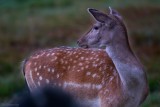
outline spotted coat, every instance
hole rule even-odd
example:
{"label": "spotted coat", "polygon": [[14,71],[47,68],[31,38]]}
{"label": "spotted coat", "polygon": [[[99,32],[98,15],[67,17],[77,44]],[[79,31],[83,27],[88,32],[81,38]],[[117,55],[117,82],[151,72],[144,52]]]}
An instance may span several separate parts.
{"label": "spotted coat", "polygon": [[55,87],[60,87],[67,91],[73,95],[78,99],[93,99],[102,97],[106,98],[105,102],[110,101],[109,96],[113,98],[114,100],[114,95],[116,96],[121,93],[120,92],[121,90],[117,88],[121,86],[119,76],[112,61],[107,54],[104,49],[98,49],[70,48],[55,48],[51,49],[43,50],[36,52],[29,57],[27,59],[24,66],[24,71],[26,80],[31,91],[41,86],[48,85]]}

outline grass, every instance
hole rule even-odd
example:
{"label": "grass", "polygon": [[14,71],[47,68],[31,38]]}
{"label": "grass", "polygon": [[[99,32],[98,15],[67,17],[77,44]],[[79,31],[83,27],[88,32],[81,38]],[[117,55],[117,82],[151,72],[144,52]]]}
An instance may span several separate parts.
{"label": "grass", "polygon": [[146,101],[143,103],[141,107],[159,107],[160,103],[159,99],[160,97],[160,93],[158,92],[152,92],[154,93],[150,93]]}
{"label": "grass", "polygon": [[159,8],[160,2],[159,0],[136,0],[132,1],[122,0],[121,1],[115,0],[102,0],[98,1],[94,0],[76,0],[78,1],[70,0],[7,0],[1,0],[0,3],[0,67],[0,99],[3,100],[10,98],[13,94],[24,87],[24,80],[22,76],[19,69],[20,63],[28,54],[40,48],[46,48],[58,46],[65,45],[75,46],[76,42],[75,42],[90,26],[92,22],[86,10],[89,7],[91,7],[103,10],[107,12],[109,10],[104,10],[110,6],[116,8],[123,16],[128,28],[132,43],[135,47],[134,48],[146,67],[148,75],[150,90],[150,94],[148,98],[142,106],[143,107],[157,107],[160,105],[160,101],[157,100],[160,99],[159,88],[160,90],[160,80],[159,76],[160,66],[159,68],[160,60],[160,36],[159,26],[160,20]]}
{"label": "grass", "polygon": [[12,97],[13,94],[21,90],[24,86],[24,81],[22,77],[19,73],[20,72],[15,72],[17,73],[12,73],[6,76],[0,77],[0,103],[1,103],[11,97]]}

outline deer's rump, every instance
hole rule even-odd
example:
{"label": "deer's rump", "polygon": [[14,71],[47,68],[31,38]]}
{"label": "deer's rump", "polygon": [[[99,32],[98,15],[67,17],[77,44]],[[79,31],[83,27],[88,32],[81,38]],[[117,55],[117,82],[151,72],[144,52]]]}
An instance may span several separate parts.
{"label": "deer's rump", "polygon": [[65,90],[66,90],[72,94],[76,97],[83,98],[96,98],[98,95],[106,93],[110,94],[118,87],[119,83],[119,76],[111,60],[108,56],[105,50],[99,49],[93,49],[73,48],[55,48],[51,49],[43,50],[36,52],[28,58],[27,59],[25,63],[24,70],[26,80],[29,87],[32,90],[40,86],[49,85],[54,86],[61,87]]}

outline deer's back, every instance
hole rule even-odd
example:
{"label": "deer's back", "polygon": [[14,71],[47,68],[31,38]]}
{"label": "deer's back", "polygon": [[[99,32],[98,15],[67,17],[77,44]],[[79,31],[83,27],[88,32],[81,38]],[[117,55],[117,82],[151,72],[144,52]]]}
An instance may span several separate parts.
{"label": "deer's back", "polygon": [[94,98],[98,95],[102,95],[106,94],[114,96],[111,93],[115,93],[120,84],[119,76],[112,61],[108,56],[105,50],[99,49],[94,49],[72,48],[54,48],[52,49],[51,49],[39,51],[35,53],[28,58],[26,63],[24,67],[25,76],[28,84],[31,90],[39,86],[45,85],[48,84],[54,86],[62,87],[69,92],[70,92],[76,96],[74,97],[85,98]]}

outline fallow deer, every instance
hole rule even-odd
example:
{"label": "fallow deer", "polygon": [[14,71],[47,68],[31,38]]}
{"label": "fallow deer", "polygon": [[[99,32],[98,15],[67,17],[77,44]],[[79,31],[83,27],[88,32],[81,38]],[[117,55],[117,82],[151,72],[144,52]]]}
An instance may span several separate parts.
{"label": "fallow deer", "polygon": [[[97,22],[89,32],[84,36],[79,39],[78,44],[81,48],[77,48],[63,47],[43,50],[36,52],[26,59],[23,64],[23,70],[25,78],[29,87],[31,91],[41,86],[49,85],[55,87],[60,87],[71,94],[81,105],[81,107],[138,107],[145,99],[148,93],[148,87],[147,83],[146,74],[143,67],[140,62],[134,54],[129,44],[127,32],[126,28],[123,22],[120,14],[116,11],[110,8],[110,14],[106,14],[95,9],[88,9],[89,13],[95,18]],[[101,49],[101,47],[105,47],[107,49]]]}

